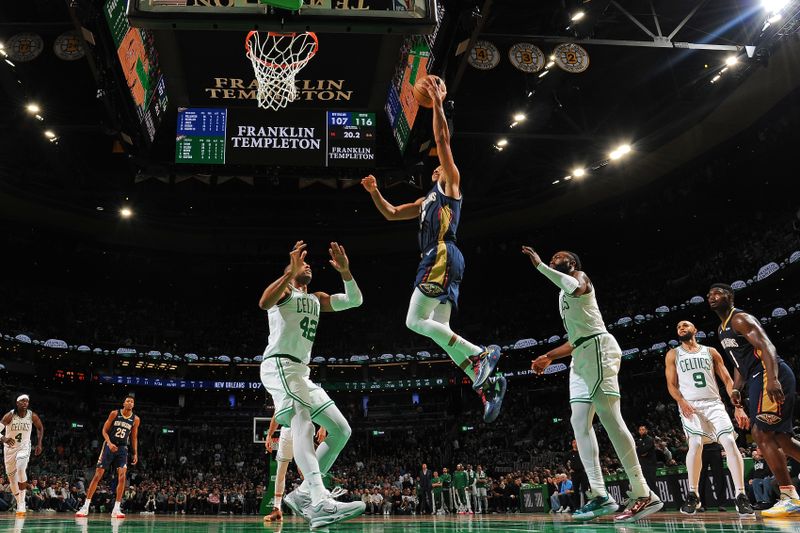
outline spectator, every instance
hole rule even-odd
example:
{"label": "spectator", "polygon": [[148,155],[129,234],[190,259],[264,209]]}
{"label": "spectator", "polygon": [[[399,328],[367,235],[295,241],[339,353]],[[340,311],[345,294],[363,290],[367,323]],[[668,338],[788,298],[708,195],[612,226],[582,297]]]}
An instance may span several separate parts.
{"label": "spectator", "polygon": [[432,488],[431,473],[428,469],[426,463],[423,463],[419,478],[420,491],[419,495],[420,505],[419,514],[429,514],[433,511],[431,509]]}
{"label": "spectator", "polygon": [[649,430],[647,426],[643,424],[638,427],[638,435],[636,439],[636,447],[639,460],[644,477],[647,484],[654,492],[656,489],[656,474],[657,464],[655,444],[653,437],[649,434]]}
{"label": "spectator", "polygon": [[771,487],[774,477],[762,455],[760,448],[755,448],[752,453],[753,465],[748,477],[748,483],[751,487],[755,503],[754,508],[763,510],[772,507]]}

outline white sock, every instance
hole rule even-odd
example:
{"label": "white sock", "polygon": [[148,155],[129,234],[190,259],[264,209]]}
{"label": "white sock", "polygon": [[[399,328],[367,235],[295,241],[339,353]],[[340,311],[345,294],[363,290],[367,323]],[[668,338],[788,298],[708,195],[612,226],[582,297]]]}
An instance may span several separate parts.
{"label": "white sock", "polygon": [[281,509],[282,499],[283,495],[282,494],[278,495],[279,494],[275,494],[274,498],[273,507],[277,509]]}
{"label": "white sock", "polygon": [[725,451],[728,466],[736,491],[736,495],[745,492],[744,477],[744,468],[743,459],[739,451],[732,433],[728,433],[719,437],[718,441],[723,447]]}
{"label": "white sock", "polygon": [[449,326],[450,303],[442,304],[436,299],[425,296],[420,290],[415,288],[410,301],[406,319],[406,326],[413,331],[429,338],[446,351],[452,360],[474,381],[475,377],[469,357],[480,354],[483,350],[478,346],[455,334]]}
{"label": "white sock", "polygon": [[588,479],[593,495],[597,497],[608,497],[599,457],[599,447],[592,423],[595,415],[595,410],[592,404],[575,402],[571,405],[572,411],[571,422],[577,443],[579,455]]}
{"label": "white sock", "polygon": [[593,400],[593,404],[623,467],[629,479],[632,494],[634,498],[650,497],[651,491],[645,480],[636,452],[634,440],[623,419],[621,414],[619,397],[607,395],[599,390]]}
{"label": "white sock", "polygon": [[315,453],[313,441],[314,427],[307,407],[301,405],[295,400],[295,413],[291,422],[291,426],[295,460],[298,466],[303,473],[305,478],[304,484],[311,495],[312,505],[318,505],[325,497],[325,490],[323,485],[318,462]]}
{"label": "white sock", "polygon": [[114,507],[113,510],[116,511],[120,511],[121,509],[121,502],[119,501],[115,501]]}
{"label": "white sock", "polygon": [[703,441],[701,436],[697,435],[690,435],[688,441],[689,449],[686,458],[686,464],[688,477],[689,489],[691,493],[698,494],[698,487],[702,469],[702,457]]}
{"label": "white sock", "polygon": [[19,494],[17,501],[17,510],[20,511],[25,510],[26,506],[26,490],[21,490],[20,489]]}
{"label": "white sock", "polygon": [[90,506],[91,502],[91,498],[86,498],[86,499],[83,505],[82,509],[88,510]]}

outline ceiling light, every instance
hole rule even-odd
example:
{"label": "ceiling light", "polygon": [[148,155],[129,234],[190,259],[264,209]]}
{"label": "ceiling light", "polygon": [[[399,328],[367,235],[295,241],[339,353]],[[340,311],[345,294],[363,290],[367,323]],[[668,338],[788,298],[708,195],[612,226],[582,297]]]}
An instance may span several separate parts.
{"label": "ceiling light", "polygon": [[96,209],[98,211],[102,211],[105,209],[101,206],[97,206]]}
{"label": "ceiling light", "polygon": [[719,74],[722,74],[728,70],[728,67],[725,67],[720,70]]}
{"label": "ceiling light", "polygon": [[128,207],[124,207],[120,209],[119,213],[122,218],[130,218],[133,214],[132,210]]}
{"label": "ceiling light", "polygon": [[15,64],[11,61],[7,59],[5,59],[5,62],[10,65],[10,66],[15,67]]}
{"label": "ceiling light", "polygon": [[582,11],[578,11],[572,15],[571,20],[571,21],[576,22],[584,18],[586,12]]}
{"label": "ceiling light", "polygon": [[731,66],[736,65],[738,62],[738,58],[733,55],[726,58],[726,62],[725,60],[726,65]]}
{"label": "ceiling light", "polygon": [[572,179],[572,176],[570,175],[563,177],[564,181],[568,181]]}
{"label": "ceiling light", "polygon": [[770,13],[775,13],[779,11],[789,3],[789,0],[762,0],[762,5],[764,9]]}
{"label": "ceiling light", "polygon": [[30,113],[32,114],[36,114],[40,113],[41,109],[38,105],[34,103],[31,103],[26,106],[26,110]]}
{"label": "ceiling light", "polygon": [[782,14],[780,13],[775,13],[769,18],[767,22],[771,24],[777,22],[782,19]]}
{"label": "ceiling light", "polygon": [[623,156],[631,151],[631,147],[627,144],[623,144],[618,147],[616,151],[620,152]]}
{"label": "ceiling light", "polygon": [[504,138],[502,139],[501,139],[497,142],[497,146],[501,147],[505,147],[508,143],[508,140]]}
{"label": "ceiling light", "polygon": [[519,122],[521,122],[525,120],[526,119],[526,115],[523,113],[517,113],[513,115],[513,117],[514,121]]}
{"label": "ceiling light", "polygon": [[554,66],[555,64],[556,63],[552,60],[546,64],[545,68],[548,69]]}
{"label": "ceiling light", "polygon": [[711,83],[714,83],[720,79],[721,77],[720,75],[716,75],[713,79],[712,77]]}
{"label": "ceiling light", "polygon": [[515,121],[510,124],[510,128],[513,128],[519,124],[517,123],[519,122]]}
{"label": "ceiling light", "polygon": [[544,70],[543,72],[539,74],[539,78],[542,78],[547,75],[550,71],[548,70]]}
{"label": "ceiling light", "polygon": [[552,184],[555,185],[559,183],[561,181],[557,179],[553,181]]}
{"label": "ceiling light", "polygon": [[37,120],[41,121],[45,120],[44,119],[41,115],[37,114],[36,113],[35,117]]}
{"label": "ceiling light", "polygon": [[44,134],[47,138],[52,139],[56,137],[56,135],[53,131],[49,130],[45,130]]}
{"label": "ceiling light", "polygon": [[496,150],[501,151],[503,151],[503,148],[499,146],[495,145],[494,148],[495,146]]}
{"label": "ceiling light", "polygon": [[609,154],[609,158],[612,160],[614,160],[618,159],[623,155],[618,151],[620,150],[614,150]]}
{"label": "ceiling light", "polygon": [[585,169],[581,168],[577,168],[573,170],[572,175],[574,175],[576,177],[583,177],[585,174]]}

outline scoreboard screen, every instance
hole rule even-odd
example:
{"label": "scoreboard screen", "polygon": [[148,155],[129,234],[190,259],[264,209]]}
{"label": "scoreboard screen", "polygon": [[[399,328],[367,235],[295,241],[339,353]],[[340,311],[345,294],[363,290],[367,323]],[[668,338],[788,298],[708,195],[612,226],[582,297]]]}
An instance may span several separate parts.
{"label": "scoreboard screen", "polygon": [[176,163],[205,164],[284,165],[296,166],[365,167],[374,166],[376,118],[374,113],[309,110],[298,110],[266,113],[243,109],[205,108],[180,108],[176,133]]}

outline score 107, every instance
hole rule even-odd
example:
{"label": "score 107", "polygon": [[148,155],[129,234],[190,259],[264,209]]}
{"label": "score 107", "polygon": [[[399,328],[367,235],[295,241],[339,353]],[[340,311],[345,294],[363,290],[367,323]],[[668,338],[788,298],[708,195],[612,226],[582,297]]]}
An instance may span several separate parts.
{"label": "score 107", "polygon": [[363,126],[373,127],[375,123],[375,117],[374,113],[361,113],[339,112],[329,112],[329,125],[332,126],[356,127]]}

